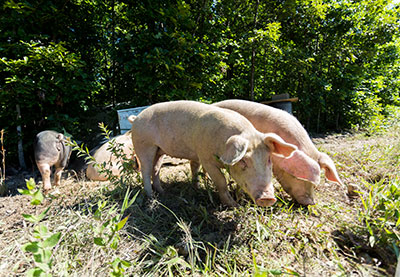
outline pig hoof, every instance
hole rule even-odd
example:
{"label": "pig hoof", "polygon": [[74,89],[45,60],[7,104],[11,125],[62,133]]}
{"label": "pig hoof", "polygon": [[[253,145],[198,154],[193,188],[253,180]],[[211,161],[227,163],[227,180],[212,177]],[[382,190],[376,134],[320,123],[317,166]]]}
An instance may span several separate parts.
{"label": "pig hoof", "polygon": [[260,198],[256,200],[256,204],[259,206],[265,207],[272,206],[276,201],[276,199],[274,198]]}
{"label": "pig hoof", "polygon": [[44,191],[48,191],[52,189],[52,188],[51,184],[50,186],[44,186],[43,189]]}

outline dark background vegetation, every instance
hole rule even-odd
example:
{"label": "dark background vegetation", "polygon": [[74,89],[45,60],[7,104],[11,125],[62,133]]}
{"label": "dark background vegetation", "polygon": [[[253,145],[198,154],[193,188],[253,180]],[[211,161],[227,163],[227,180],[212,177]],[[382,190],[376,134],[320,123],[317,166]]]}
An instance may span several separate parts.
{"label": "dark background vegetation", "polygon": [[[147,105],[163,101],[186,99],[212,102],[229,98],[238,98],[265,101],[275,94],[287,93],[300,99],[294,108],[296,115],[309,131],[320,132],[366,126],[372,117],[385,115],[386,105],[399,105],[399,7],[386,0],[369,1],[265,0],[243,1],[221,0],[141,0],[129,1],[107,0],[41,0],[33,1],[1,0],[0,6],[0,129],[5,129],[5,146],[9,162],[17,164],[17,125],[22,126],[22,134],[26,155],[31,157],[31,148],[34,135],[45,128],[71,133],[74,139],[88,141],[98,129],[97,122],[104,121],[117,132],[117,109]],[[21,118],[17,117],[17,105],[21,110]]]}

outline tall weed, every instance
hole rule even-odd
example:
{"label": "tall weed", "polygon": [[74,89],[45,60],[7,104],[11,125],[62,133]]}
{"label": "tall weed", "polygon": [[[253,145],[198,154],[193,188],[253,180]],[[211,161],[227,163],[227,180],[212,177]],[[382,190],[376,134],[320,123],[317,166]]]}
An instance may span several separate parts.
{"label": "tall weed", "polygon": [[[26,273],[27,276],[52,276],[53,271],[52,268],[53,263],[52,252],[54,247],[59,243],[61,236],[61,232],[53,233],[50,232],[45,224],[39,224],[45,217],[50,209],[50,206],[38,215],[22,214],[26,221],[30,222],[34,225],[32,234],[31,235],[31,241],[23,245],[21,250],[32,254],[35,266],[34,268],[29,269]],[[34,179],[31,178],[26,181],[27,190],[18,189],[20,193],[31,197],[31,205],[38,205],[42,204],[44,197],[40,189],[37,189]]]}
{"label": "tall weed", "polygon": [[369,192],[363,193],[359,192],[363,207],[359,212],[359,218],[362,223],[364,223],[363,227],[369,235],[369,243],[371,247],[378,243],[384,245],[390,245],[397,257],[399,256],[400,238],[400,232],[399,228],[400,222],[400,180],[398,177],[397,179],[388,181],[387,179],[383,179],[373,184],[364,183],[369,188]]}

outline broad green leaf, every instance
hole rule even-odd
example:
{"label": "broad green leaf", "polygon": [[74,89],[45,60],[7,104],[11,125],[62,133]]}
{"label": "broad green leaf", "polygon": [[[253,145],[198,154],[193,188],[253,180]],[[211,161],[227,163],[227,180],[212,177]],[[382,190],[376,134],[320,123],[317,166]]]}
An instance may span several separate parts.
{"label": "broad green leaf", "polygon": [[42,263],[44,261],[42,252],[44,251],[39,251],[39,254],[35,254],[33,255],[34,257],[34,261],[37,263]]}
{"label": "broad green leaf", "polygon": [[94,238],[94,243],[99,246],[105,246],[105,242],[103,238],[97,237]]}
{"label": "broad green leaf", "polygon": [[118,247],[118,243],[119,239],[116,237],[114,237],[110,245],[110,248],[116,250]]}
{"label": "broad green leaf", "polygon": [[122,265],[126,267],[128,267],[132,266],[132,263],[128,261],[124,260],[121,260]]}
{"label": "broad green leaf", "polygon": [[28,221],[34,223],[36,223],[40,221],[37,216],[26,214],[22,214],[23,217]]}
{"label": "broad green leaf", "polygon": [[129,215],[127,216],[123,219],[117,224],[117,228],[116,231],[118,231],[122,229],[126,223],[129,217]]}
{"label": "broad green leaf", "polygon": [[22,189],[18,189],[18,192],[24,195],[29,195],[32,193],[28,190]]}
{"label": "broad green leaf", "polygon": [[37,253],[39,250],[38,242],[31,242],[27,243],[22,246],[22,250],[26,252]]}
{"label": "broad green leaf", "polygon": [[52,235],[48,238],[42,242],[40,243],[41,247],[45,248],[45,249],[54,247],[57,244],[61,237],[61,233],[59,232]]}
{"label": "broad green leaf", "polygon": [[267,271],[273,275],[281,275],[284,273],[280,270],[276,269],[277,270],[269,270]]}
{"label": "broad green leaf", "polygon": [[38,268],[34,268],[30,269],[26,272],[26,276],[29,277],[40,277],[44,276],[44,271],[42,269]]}
{"label": "broad green leaf", "polygon": [[38,190],[32,194],[33,200],[32,198],[31,204],[33,205],[37,205],[41,204],[44,198],[43,195],[40,190]]}
{"label": "broad green leaf", "polygon": [[28,179],[30,180],[24,180],[26,181],[26,185],[28,189],[29,191],[30,189],[30,191],[35,189],[36,188],[36,184],[33,178]]}

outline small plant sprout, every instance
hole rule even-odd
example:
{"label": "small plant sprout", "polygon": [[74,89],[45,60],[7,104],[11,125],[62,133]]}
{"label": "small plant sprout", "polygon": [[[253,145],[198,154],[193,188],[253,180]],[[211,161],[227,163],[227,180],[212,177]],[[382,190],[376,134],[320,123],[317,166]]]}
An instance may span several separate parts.
{"label": "small plant sprout", "polygon": [[[23,217],[28,221],[34,224],[33,232],[32,236],[33,240],[23,245],[22,250],[32,254],[35,265],[35,267],[27,271],[27,276],[52,276],[52,249],[59,243],[61,236],[61,232],[51,233],[44,224],[39,224],[40,221],[44,219],[50,208],[49,207],[38,215],[23,214]],[[18,189],[21,194],[32,196],[31,205],[40,205],[44,199],[40,189],[36,189],[36,185],[34,180],[31,178],[26,181],[27,190]]]}

